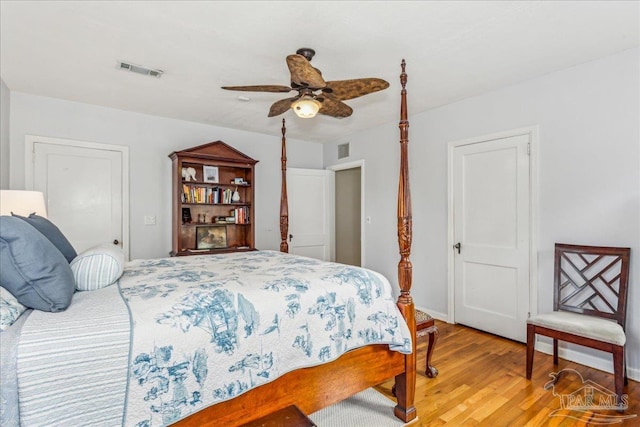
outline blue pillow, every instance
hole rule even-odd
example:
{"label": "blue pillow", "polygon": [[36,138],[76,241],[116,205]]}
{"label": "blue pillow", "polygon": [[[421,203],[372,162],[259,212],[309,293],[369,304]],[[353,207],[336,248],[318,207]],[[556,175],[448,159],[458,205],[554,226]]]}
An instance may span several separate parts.
{"label": "blue pillow", "polygon": [[30,214],[29,217],[23,217],[18,215],[12,214],[15,217],[25,221],[35,228],[57,247],[58,250],[62,253],[69,263],[78,255],[71,244],[58,228],[52,222],[45,218],[34,214]]}
{"label": "blue pillow", "polygon": [[0,285],[9,291],[24,306],[44,311],[56,312],[65,310],[69,305],[75,289],[75,282],[73,274],[68,262],[59,250],[41,233],[27,222],[13,216],[0,216]]}

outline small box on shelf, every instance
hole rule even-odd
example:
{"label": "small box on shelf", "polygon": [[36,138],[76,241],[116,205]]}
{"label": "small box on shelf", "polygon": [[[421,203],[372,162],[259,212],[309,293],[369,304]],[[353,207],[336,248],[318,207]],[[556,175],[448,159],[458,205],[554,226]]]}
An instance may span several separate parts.
{"label": "small box on shelf", "polygon": [[241,177],[237,177],[230,181],[232,182],[229,183],[236,185],[248,185],[248,182],[244,180],[245,179]]}

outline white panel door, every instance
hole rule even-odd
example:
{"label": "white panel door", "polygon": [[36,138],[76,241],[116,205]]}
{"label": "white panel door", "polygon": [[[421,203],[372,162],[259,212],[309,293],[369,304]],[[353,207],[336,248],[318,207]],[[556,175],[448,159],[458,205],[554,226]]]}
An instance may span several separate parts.
{"label": "white panel door", "polygon": [[287,173],[287,186],[289,209],[289,253],[310,257],[327,261],[333,261],[332,248],[334,184],[334,172],[329,170],[288,168]]}
{"label": "white panel door", "polygon": [[33,189],[44,192],[47,203],[48,218],[59,227],[78,253],[98,244],[111,243],[122,246],[128,252],[123,217],[123,153],[118,151],[36,141],[33,144]]}
{"label": "white panel door", "polygon": [[454,239],[459,245],[454,248],[454,310],[456,322],[522,342],[526,340],[526,321],[529,309],[529,220],[530,187],[528,146],[529,134],[458,146],[453,150]]}

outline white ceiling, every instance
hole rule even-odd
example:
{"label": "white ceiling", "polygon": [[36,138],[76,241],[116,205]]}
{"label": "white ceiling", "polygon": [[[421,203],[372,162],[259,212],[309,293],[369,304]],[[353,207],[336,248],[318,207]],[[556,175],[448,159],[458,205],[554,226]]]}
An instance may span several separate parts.
{"label": "white ceiling", "polygon": [[[230,1],[0,1],[0,75],[10,90],[220,126],[278,135],[282,116],[287,118],[288,137],[318,142],[347,140],[347,135],[384,122],[398,121],[400,60],[405,57],[407,64],[410,115],[638,46],[639,40],[640,3],[636,1],[438,1],[423,2],[381,1]],[[301,47],[311,47],[317,52],[312,64],[321,70],[326,81],[376,76],[390,81],[390,89],[346,102],[355,110],[351,117],[340,120],[325,116],[300,120],[290,111],[273,119],[266,116],[272,103],[290,94],[233,92],[220,89],[223,85],[290,84],[285,57]],[[165,71],[159,80],[116,69],[119,59]],[[238,101],[239,94],[251,97],[249,102]]]}

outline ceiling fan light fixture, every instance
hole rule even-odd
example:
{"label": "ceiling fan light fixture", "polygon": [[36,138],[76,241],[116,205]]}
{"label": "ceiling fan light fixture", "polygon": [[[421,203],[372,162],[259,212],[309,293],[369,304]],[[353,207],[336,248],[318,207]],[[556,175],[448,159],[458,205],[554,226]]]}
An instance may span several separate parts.
{"label": "ceiling fan light fixture", "polygon": [[291,107],[298,117],[303,118],[313,118],[318,112],[321,106],[320,102],[308,95],[304,95],[299,99],[292,103]]}
{"label": "ceiling fan light fixture", "polygon": [[274,117],[285,113],[291,108],[299,118],[314,118],[319,111],[323,115],[340,119],[351,116],[353,109],[343,101],[359,97],[385,89],[389,87],[389,83],[382,79],[376,78],[366,78],[332,81],[325,81],[320,70],[311,65],[310,61],[315,53],[313,49],[307,48],[301,48],[295,54],[287,55],[286,60],[290,75],[290,86],[270,84],[264,85],[222,86],[224,90],[251,92],[288,93],[296,90],[296,95],[281,99],[272,104],[269,110],[268,117]]}

